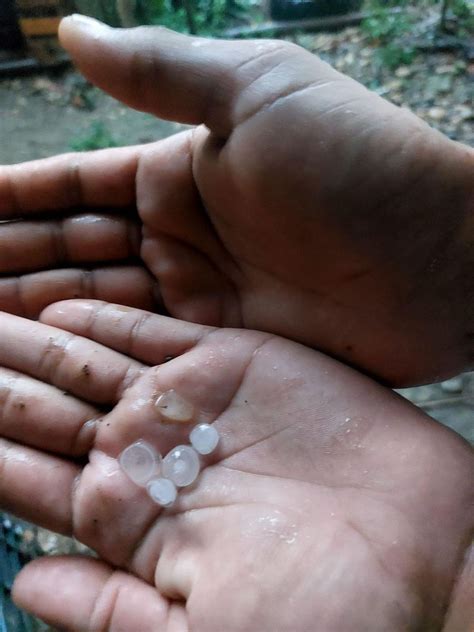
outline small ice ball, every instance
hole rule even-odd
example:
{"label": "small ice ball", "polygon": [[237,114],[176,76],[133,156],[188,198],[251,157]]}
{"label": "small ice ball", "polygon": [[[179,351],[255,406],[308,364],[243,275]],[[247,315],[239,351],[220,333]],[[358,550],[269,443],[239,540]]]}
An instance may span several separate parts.
{"label": "small ice ball", "polygon": [[149,495],[155,502],[163,507],[170,507],[175,502],[177,495],[177,491],[176,487],[172,481],[165,478],[156,477],[149,481],[147,485],[147,490]]}
{"label": "small ice ball", "polygon": [[215,450],[219,441],[219,435],[215,427],[208,424],[202,423],[195,427],[190,434],[190,441],[195,450],[202,455],[206,455],[209,454]]}
{"label": "small ice ball", "polygon": [[186,423],[192,421],[194,414],[194,408],[192,404],[186,400],[173,389],[171,389],[161,394],[157,399],[155,405],[165,421]]}
{"label": "small ice ball", "polygon": [[197,453],[192,447],[184,445],[180,445],[171,450],[163,460],[162,472],[164,477],[169,478],[177,487],[184,487],[192,484],[196,479],[199,473],[200,467],[199,457]]}
{"label": "small ice ball", "polygon": [[120,455],[118,460],[122,469],[133,482],[140,486],[145,486],[150,479],[158,474],[160,470],[162,458],[160,454],[148,443],[140,439],[126,448]]}

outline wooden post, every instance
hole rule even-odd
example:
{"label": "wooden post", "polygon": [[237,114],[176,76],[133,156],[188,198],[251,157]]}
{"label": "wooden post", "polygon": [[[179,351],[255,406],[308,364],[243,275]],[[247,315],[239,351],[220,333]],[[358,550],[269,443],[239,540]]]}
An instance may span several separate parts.
{"label": "wooden post", "polygon": [[52,65],[65,60],[65,54],[57,39],[57,30],[61,18],[65,13],[64,7],[61,0],[16,0],[16,4],[20,27],[32,56],[36,58],[41,65]]}

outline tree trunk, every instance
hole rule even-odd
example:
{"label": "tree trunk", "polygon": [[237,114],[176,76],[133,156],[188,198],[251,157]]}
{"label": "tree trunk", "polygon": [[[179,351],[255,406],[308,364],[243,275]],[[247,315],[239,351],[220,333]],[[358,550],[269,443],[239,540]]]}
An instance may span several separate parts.
{"label": "tree trunk", "polygon": [[136,17],[136,0],[116,0],[116,8],[119,19],[122,26],[127,28],[134,27],[140,25]]}
{"label": "tree trunk", "polygon": [[81,13],[94,17],[107,23],[113,26],[119,26],[119,21],[114,1],[111,3],[107,0],[76,0],[77,10]]}
{"label": "tree trunk", "polygon": [[187,21],[188,29],[191,34],[196,34],[197,30],[194,15],[193,0],[184,0],[184,5],[186,16]]}
{"label": "tree trunk", "polygon": [[208,0],[208,3],[206,15],[206,23],[208,26],[212,24],[214,19],[215,4],[215,0]]}
{"label": "tree trunk", "polygon": [[441,9],[440,24],[440,29],[443,31],[447,30],[446,29],[446,21],[447,13],[449,6],[449,1],[451,0],[443,0]]}

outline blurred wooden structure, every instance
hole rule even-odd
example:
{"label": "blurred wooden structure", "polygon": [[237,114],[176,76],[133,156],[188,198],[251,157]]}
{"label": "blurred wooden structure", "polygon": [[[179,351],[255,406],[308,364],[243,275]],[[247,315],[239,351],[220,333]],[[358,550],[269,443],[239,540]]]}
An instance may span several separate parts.
{"label": "blurred wooden structure", "polygon": [[28,51],[40,64],[46,66],[53,65],[63,60],[65,56],[57,37],[58,26],[62,17],[75,9],[71,0],[15,0],[16,10],[21,31]]}
{"label": "blurred wooden structure", "polygon": [[57,35],[59,23],[63,16],[76,12],[96,17],[113,26],[134,26],[137,22],[134,16],[138,0],[0,0],[0,73],[5,74],[27,71],[60,64],[69,60],[60,45]]}

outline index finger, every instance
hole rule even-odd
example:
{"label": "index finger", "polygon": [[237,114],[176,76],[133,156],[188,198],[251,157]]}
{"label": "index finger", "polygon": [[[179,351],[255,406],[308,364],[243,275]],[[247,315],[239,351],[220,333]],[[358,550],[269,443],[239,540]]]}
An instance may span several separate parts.
{"label": "index finger", "polygon": [[113,207],[126,208],[135,205],[135,180],[141,148],[137,146],[102,150],[87,153],[71,153],[16,165],[0,166],[0,220],[20,217],[38,212],[47,212],[90,207],[109,208]]}
{"label": "index finger", "polygon": [[28,375],[38,380],[55,386],[89,402],[96,404],[115,405],[121,397],[123,391],[134,381],[144,368],[142,364],[117,352],[89,340],[55,328],[0,312],[0,366]]}

